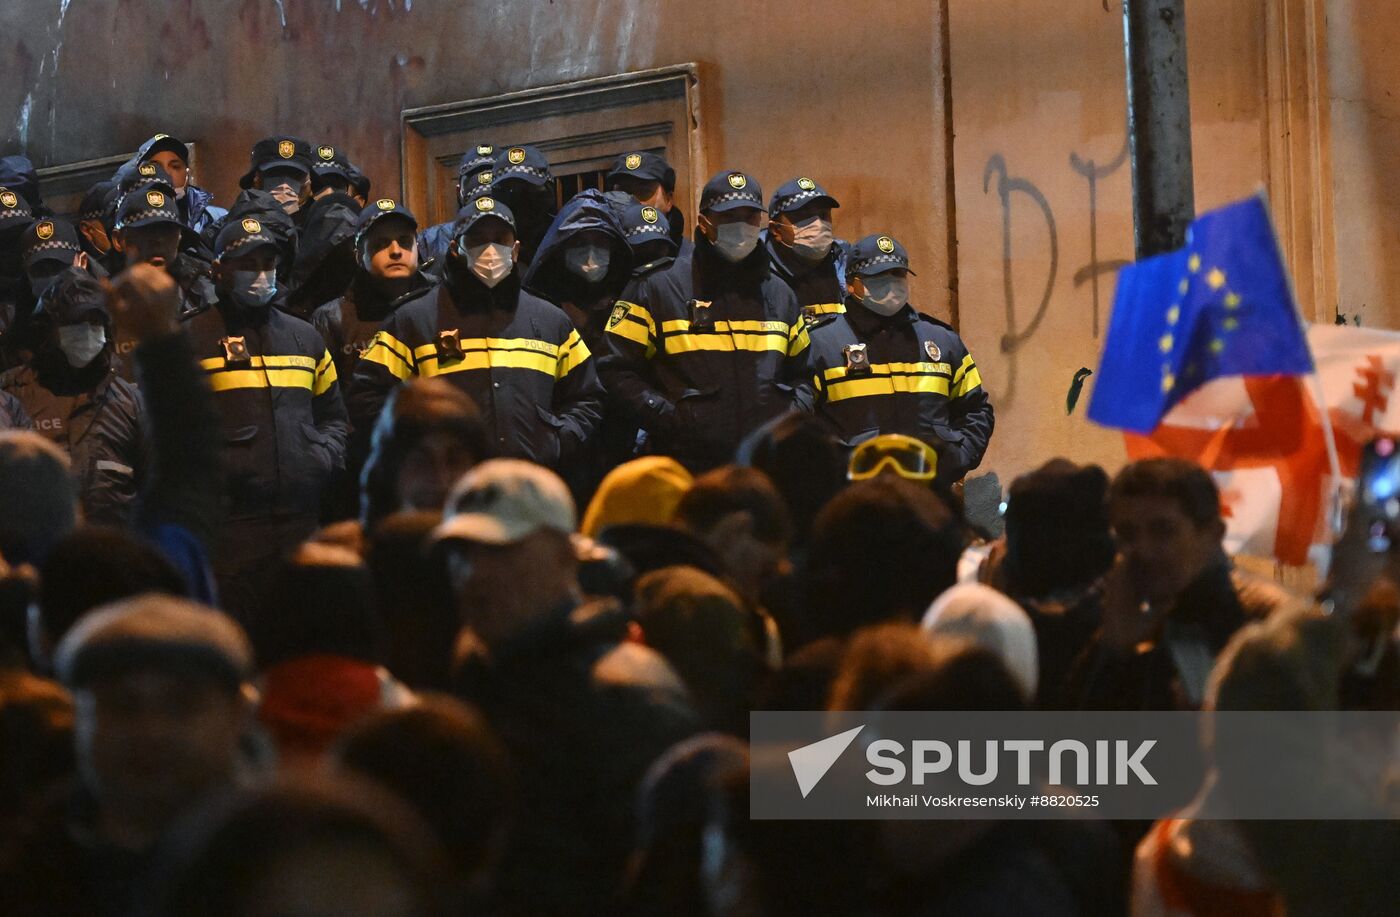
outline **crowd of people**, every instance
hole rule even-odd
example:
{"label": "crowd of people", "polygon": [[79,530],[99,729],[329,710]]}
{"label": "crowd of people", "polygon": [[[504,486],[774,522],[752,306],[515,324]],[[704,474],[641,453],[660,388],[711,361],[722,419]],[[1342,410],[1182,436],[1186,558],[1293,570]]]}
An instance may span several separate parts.
{"label": "crowd of people", "polygon": [[767,822],[748,819],[748,715],[755,710],[1393,710],[1400,701],[1400,569],[1353,530],[1339,546],[1323,606],[1237,569],[1224,551],[1220,494],[1207,471],[1177,459],[1134,462],[1115,474],[1060,458],[1014,480],[992,522],[970,513],[961,482],[984,457],[995,419],[975,362],[956,332],[909,303],[910,253],[889,233],[845,243],[832,234],[837,200],[807,176],[787,182],[766,202],[753,175],[726,169],[706,183],[690,238],[669,165],[651,150],[619,155],[605,182],[558,205],[549,161],[532,146],[474,147],[461,158],[456,219],[425,228],[401,202],[381,197],[341,150],[279,135],[255,144],[239,198],[225,211],[191,181],[186,144],[162,133],[85,199],[75,221],[46,212],[27,160],[0,160],[0,856],[0,915],[759,915],[1386,913],[1400,897],[1400,822],[1244,822],[1213,818],[1223,793],[1247,778],[1203,747],[1201,791],[1157,824],[1092,821]]}

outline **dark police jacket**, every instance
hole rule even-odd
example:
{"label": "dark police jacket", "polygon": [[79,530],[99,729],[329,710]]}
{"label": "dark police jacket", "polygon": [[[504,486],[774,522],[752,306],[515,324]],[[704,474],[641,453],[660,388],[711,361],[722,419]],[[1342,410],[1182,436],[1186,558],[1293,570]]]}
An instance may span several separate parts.
{"label": "dark police jacket", "polygon": [[399,296],[389,298],[375,284],[369,274],[361,270],[357,272],[350,288],[342,297],[319,306],[311,315],[310,322],[321,334],[336,366],[338,378],[348,386],[357,363],[385,319],[400,305],[418,297],[436,284],[436,280],[418,272],[413,275],[408,291]]}
{"label": "dark police jacket", "polygon": [[673,456],[696,472],[730,462],[739,443],[749,432],[793,406],[793,388],[806,374],[807,332],[793,291],[770,271],[767,253],[762,246],[738,266],[721,260],[702,237],[691,254],[657,262],[657,269],[635,277],[609,316],[605,350],[598,369],[609,394],[625,405],[648,435],[650,452]]}
{"label": "dark police jacket", "polygon": [[357,429],[371,429],[392,388],[415,376],[443,376],[470,396],[480,409],[499,454],[557,467],[593,435],[600,418],[602,392],[589,350],[561,308],[520,289],[517,270],[491,290],[469,273],[448,269],[445,282],[399,307],[384,323],[356,368],[348,397],[352,419]]}
{"label": "dark police jacket", "polygon": [[[135,386],[119,376],[109,364],[97,367],[95,372],[77,371],[91,379],[72,391],[53,384],[52,375],[40,373],[32,361],[0,375],[0,390],[15,396],[31,420],[33,429],[55,443],[70,456],[73,475],[87,522],[118,526],[131,524],[145,465],[142,425],[143,405]],[[70,376],[65,365],[60,374]]]}
{"label": "dark police jacket", "polygon": [[[284,313],[276,300],[265,309],[248,311],[221,303],[187,318],[185,326],[193,342],[195,354],[206,374],[220,419],[229,517],[233,520],[255,517],[307,515],[318,511],[321,488],[333,472],[343,466],[348,428],[334,363],[319,333],[309,323]],[[247,355],[237,353],[240,338]]]}
{"label": "dark police jacket", "polygon": [[[938,479],[953,483],[980,464],[995,426],[993,410],[972,357],[958,334],[949,326],[908,306],[889,318],[881,317],[849,297],[844,313],[818,317],[811,327],[811,376],[798,393],[799,407],[816,413],[846,445],[855,445],[878,434],[901,433],[926,441],[939,452]],[[867,368],[849,358],[850,349],[864,344]]]}
{"label": "dark police jacket", "polygon": [[841,240],[834,240],[832,248],[825,258],[813,264],[805,264],[784,246],[772,239],[771,232],[764,244],[769,252],[773,273],[792,288],[803,314],[809,321],[824,315],[844,313],[846,292],[846,263],[848,244]]}

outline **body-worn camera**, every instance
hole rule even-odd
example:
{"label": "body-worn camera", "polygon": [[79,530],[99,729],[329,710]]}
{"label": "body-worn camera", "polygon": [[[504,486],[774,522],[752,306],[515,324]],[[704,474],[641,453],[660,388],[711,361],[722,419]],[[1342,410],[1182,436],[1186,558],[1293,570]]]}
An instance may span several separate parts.
{"label": "body-worn camera", "polygon": [[695,330],[712,330],[714,326],[714,320],[712,314],[712,303],[707,301],[689,300],[691,328]]}
{"label": "body-worn camera", "polygon": [[1400,531],[1400,440],[1389,437],[1378,437],[1367,444],[1363,451],[1357,493],[1368,537],[1368,545],[1373,552],[1382,553],[1388,551]]}
{"label": "body-worn camera", "polygon": [[845,346],[843,350],[846,362],[846,371],[847,375],[867,374],[871,371],[866,344],[862,343]]}
{"label": "body-worn camera", "polygon": [[437,355],[440,362],[453,362],[464,358],[460,337],[460,331],[456,329],[440,331],[437,340]]}
{"label": "body-worn camera", "polygon": [[224,351],[225,362],[229,365],[251,365],[251,360],[244,336],[226,336],[219,341]]}

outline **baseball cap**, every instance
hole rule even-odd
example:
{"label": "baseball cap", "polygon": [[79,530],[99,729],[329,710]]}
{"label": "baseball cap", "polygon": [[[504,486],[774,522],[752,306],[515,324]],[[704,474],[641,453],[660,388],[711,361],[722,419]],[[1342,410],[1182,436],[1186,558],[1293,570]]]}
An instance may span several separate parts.
{"label": "baseball cap", "polygon": [[55,656],[55,670],[65,686],[78,687],[97,679],[133,671],[155,669],[202,674],[235,688],[252,675],[252,651],[244,631],[227,615],[185,599],[164,595],[148,594],[109,605],[86,614],[61,641]]}
{"label": "baseball cap", "polygon": [[537,186],[542,186],[548,183],[552,177],[548,161],[539,150],[531,146],[514,146],[497,152],[492,168],[493,181],[497,183],[510,180],[523,180]]}
{"label": "baseball cap", "polygon": [[541,466],[518,459],[495,459],[486,461],[467,472],[454,487],[446,503],[443,522],[433,531],[433,542],[459,540],[499,545],[514,544],[541,529],[551,529],[567,535],[575,531],[577,519],[575,505],[567,486],[556,474]]}
{"label": "baseball cap", "polygon": [[762,196],[761,187],[756,179],[742,172],[726,170],[718,173],[707,182],[702,192],[700,203],[700,211],[719,212],[744,208],[763,210],[764,206]]}
{"label": "baseball cap", "polygon": [[886,234],[873,234],[860,239],[852,248],[848,257],[851,272],[860,276],[872,276],[898,269],[908,270],[910,274],[914,273],[909,267],[909,258],[906,250],[898,241]]}
{"label": "baseball cap", "polygon": [[673,192],[675,184],[675,172],[663,156],[655,152],[641,151],[621,155],[614,162],[605,179],[610,184],[614,178],[630,177],[648,181],[658,181],[667,192]]}
{"label": "baseball cap", "polygon": [[778,188],[769,203],[770,216],[798,209],[814,201],[821,201],[828,207],[834,209],[840,206],[839,202],[812,179],[805,177],[800,177],[788,181]]}
{"label": "baseball cap", "polygon": [[29,225],[33,218],[33,214],[30,204],[22,194],[8,188],[0,188],[0,232]]}
{"label": "baseball cap", "polygon": [[392,199],[382,198],[371,203],[361,210],[357,219],[355,238],[357,244],[373,225],[381,220],[391,216],[396,216],[407,220],[416,232],[419,223],[408,209]]}
{"label": "baseball cap", "polygon": [[239,179],[239,186],[246,189],[252,187],[254,178],[259,171],[278,166],[287,166],[298,169],[309,176],[312,171],[312,153],[310,145],[307,141],[294,137],[281,136],[261,139],[255,144],[250,154],[250,170]]}
{"label": "baseball cap", "polygon": [[157,133],[138,148],[137,159],[141,161],[148,160],[158,152],[172,152],[188,165],[190,156],[188,145],[182,141],[170,135],[163,133]]}
{"label": "baseball cap", "polygon": [[496,148],[490,144],[479,144],[463,153],[458,164],[458,173],[459,181],[463,177],[485,170],[490,170],[495,162]]}
{"label": "baseball cap", "polygon": [[453,236],[459,236],[465,233],[476,223],[483,219],[495,217],[506,223],[515,231],[516,223],[511,209],[503,202],[487,194],[476,197],[458,211]]}
{"label": "baseball cap", "polygon": [[261,245],[278,246],[277,240],[269,228],[258,219],[253,217],[247,217],[240,219],[231,217],[218,234],[215,244],[215,255],[219,260],[229,256],[238,256]]}
{"label": "baseball cap", "polygon": [[126,194],[122,199],[117,212],[115,228],[119,230],[133,228],[165,222],[183,225],[174,195],[163,186],[157,183],[144,189],[134,189]]}
{"label": "baseball cap", "polygon": [[67,220],[46,218],[33,222],[20,239],[26,269],[41,261],[55,261],[70,265],[75,255],[83,251],[77,230],[73,224]]}

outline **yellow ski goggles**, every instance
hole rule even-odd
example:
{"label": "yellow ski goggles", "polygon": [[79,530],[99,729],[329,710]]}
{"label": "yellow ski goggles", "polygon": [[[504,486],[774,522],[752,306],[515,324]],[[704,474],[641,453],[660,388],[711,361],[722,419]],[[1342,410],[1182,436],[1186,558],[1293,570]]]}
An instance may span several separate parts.
{"label": "yellow ski goggles", "polygon": [[873,478],[887,471],[909,480],[922,481],[932,481],[936,476],[938,456],[934,448],[921,440],[901,434],[884,434],[865,441],[853,450],[848,463],[847,480],[855,481]]}

